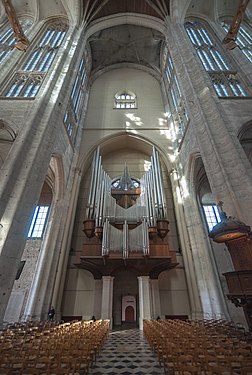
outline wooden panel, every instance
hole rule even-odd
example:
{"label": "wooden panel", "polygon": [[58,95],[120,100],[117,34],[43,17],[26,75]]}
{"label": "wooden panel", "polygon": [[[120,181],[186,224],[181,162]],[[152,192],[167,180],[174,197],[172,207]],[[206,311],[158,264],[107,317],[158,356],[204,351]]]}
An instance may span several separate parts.
{"label": "wooden panel", "polygon": [[[149,15],[160,18],[160,13],[154,10],[154,8],[150,6],[146,0],[111,0],[107,2],[100,0],[96,6],[93,10],[93,14],[99,8],[99,10],[93,19],[96,19],[101,17],[105,17],[109,15],[120,13],[137,13]],[[166,0],[168,11],[169,13],[169,4],[168,0]],[[157,10],[159,8],[158,3],[154,2]],[[85,6],[86,1],[84,1],[84,10]]]}
{"label": "wooden panel", "polygon": [[167,244],[150,244],[150,256],[169,256],[169,249]]}
{"label": "wooden panel", "polygon": [[242,295],[251,296],[252,298],[252,270],[248,270],[250,271],[229,272],[224,274],[224,275],[226,279],[229,291],[230,294],[235,295]]}
{"label": "wooden panel", "polygon": [[83,246],[83,250],[81,256],[102,256],[102,251],[101,244],[88,244],[90,245],[85,245]]}
{"label": "wooden panel", "polygon": [[246,237],[242,237],[244,238],[233,240],[234,241],[229,241],[228,246],[229,251],[233,262],[234,268],[234,269],[238,271],[243,270],[252,270],[252,242],[248,241]]}

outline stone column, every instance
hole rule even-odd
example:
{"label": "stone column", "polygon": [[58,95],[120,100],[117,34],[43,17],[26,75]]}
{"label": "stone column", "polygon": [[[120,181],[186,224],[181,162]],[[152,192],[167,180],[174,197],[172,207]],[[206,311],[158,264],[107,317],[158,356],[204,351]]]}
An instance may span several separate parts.
{"label": "stone column", "polygon": [[[216,198],[216,203],[220,200],[224,202],[224,209],[231,216],[236,217],[250,225],[252,224],[252,207],[251,192],[252,176],[249,170],[250,166],[239,141],[236,134],[238,131],[237,124],[240,120],[239,115],[237,115],[238,105],[240,113],[247,111],[247,106],[244,102],[224,108],[223,104],[217,96],[208,75],[196,54],[194,48],[187,35],[184,26],[181,24],[174,26],[167,18],[167,35],[169,35],[167,42],[170,53],[177,72],[179,84],[185,101],[190,122],[187,134],[191,133],[191,139],[188,139],[187,145],[196,141],[191,152],[194,153],[196,149],[201,155],[212,192]],[[184,154],[184,158],[190,159],[191,155]],[[190,146],[188,150],[190,153]]]}
{"label": "stone column", "polygon": [[94,293],[93,310],[93,314],[97,320],[101,318],[101,306],[103,287],[103,280],[101,279],[97,279],[95,280],[94,281],[95,285],[94,289]]}
{"label": "stone column", "polygon": [[[202,319],[203,317],[204,305],[203,307],[202,302],[200,296],[201,291],[198,285],[199,269],[196,274],[193,257],[192,248],[186,223],[184,210],[181,204],[180,188],[179,186],[177,173],[174,169],[170,174],[170,178],[172,187],[174,201],[175,215],[176,213],[178,231],[179,233],[184,265],[190,303],[191,308],[190,319]],[[213,282],[209,282],[210,286]]]}
{"label": "stone column", "polygon": [[159,284],[158,279],[151,279],[150,282],[151,291],[152,303],[152,312],[153,318],[161,317],[161,306],[160,301]]}
{"label": "stone column", "polygon": [[113,295],[113,283],[114,277],[108,276],[103,276],[102,279],[103,283],[102,288],[102,293],[101,312],[101,319],[109,319],[110,321],[110,328],[112,328],[112,324],[113,324],[112,319],[112,315]]}
{"label": "stone column", "polygon": [[150,287],[150,283],[149,276],[140,276],[139,278],[138,276],[139,294],[139,326],[140,330],[143,330],[143,319],[151,319],[151,308]]}

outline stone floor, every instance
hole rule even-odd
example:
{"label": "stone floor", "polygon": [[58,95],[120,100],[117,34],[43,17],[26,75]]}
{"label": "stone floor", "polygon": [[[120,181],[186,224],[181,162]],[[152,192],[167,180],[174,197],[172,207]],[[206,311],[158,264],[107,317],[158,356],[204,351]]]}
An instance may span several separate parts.
{"label": "stone floor", "polygon": [[128,375],[132,374],[143,375],[151,374],[152,375],[164,375],[164,370],[160,367],[156,358],[153,354],[141,331],[135,328],[136,329],[131,329],[112,331],[110,334],[97,359],[89,373],[93,375],[105,375],[103,374],[115,375],[119,374]]}

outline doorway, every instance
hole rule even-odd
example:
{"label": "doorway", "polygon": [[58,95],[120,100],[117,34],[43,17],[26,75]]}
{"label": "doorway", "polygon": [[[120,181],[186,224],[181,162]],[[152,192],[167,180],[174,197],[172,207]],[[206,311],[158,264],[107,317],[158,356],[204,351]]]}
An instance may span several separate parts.
{"label": "doorway", "polygon": [[129,322],[134,321],[134,308],[131,306],[127,306],[127,308],[125,310],[125,322]]}
{"label": "doorway", "polygon": [[136,320],[136,300],[135,296],[131,295],[127,295],[122,297],[122,323],[127,322],[135,322]]}
{"label": "doorway", "polygon": [[[123,269],[119,269],[114,276],[113,301],[113,322],[114,328],[117,327],[122,326],[122,324],[125,324],[125,313],[126,315],[127,322],[134,322],[135,325],[138,320],[138,285],[137,274],[131,269],[125,268]],[[126,310],[126,309],[127,307],[130,307]]]}

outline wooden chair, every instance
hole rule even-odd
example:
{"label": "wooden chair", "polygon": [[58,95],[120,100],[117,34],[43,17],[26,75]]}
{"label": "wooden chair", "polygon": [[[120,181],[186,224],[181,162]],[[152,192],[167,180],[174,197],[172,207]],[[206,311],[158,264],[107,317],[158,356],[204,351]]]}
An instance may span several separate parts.
{"label": "wooden chair", "polygon": [[31,367],[29,368],[24,368],[20,374],[25,375],[31,375],[29,374],[36,375],[40,375],[40,371],[38,369]]}
{"label": "wooden chair", "polygon": [[69,372],[69,370],[65,368],[59,367],[57,367],[53,369],[46,373],[49,375],[68,375],[72,372]]}
{"label": "wooden chair", "polygon": [[189,375],[194,374],[192,375],[197,375],[201,374],[201,370],[200,367],[193,365],[181,365],[183,366],[179,366],[178,371],[179,374],[182,375]]}
{"label": "wooden chair", "polygon": [[50,359],[52,358],[46,357],[42,357],[38,356],[35,366],[35,368],[43,372],[45,372],[50,368],[52,360]]}
{"label": "wooden chair", "polygon": [[207,374],[216,375],[231,375],[233,374],[231,369],[228,369],[224,366],[211,366],[207,372]]}
{"label": "wooden chair", "polygon": [[246,367],[248,366],[241,368],[241,375],[252,375],[252,366]]}

